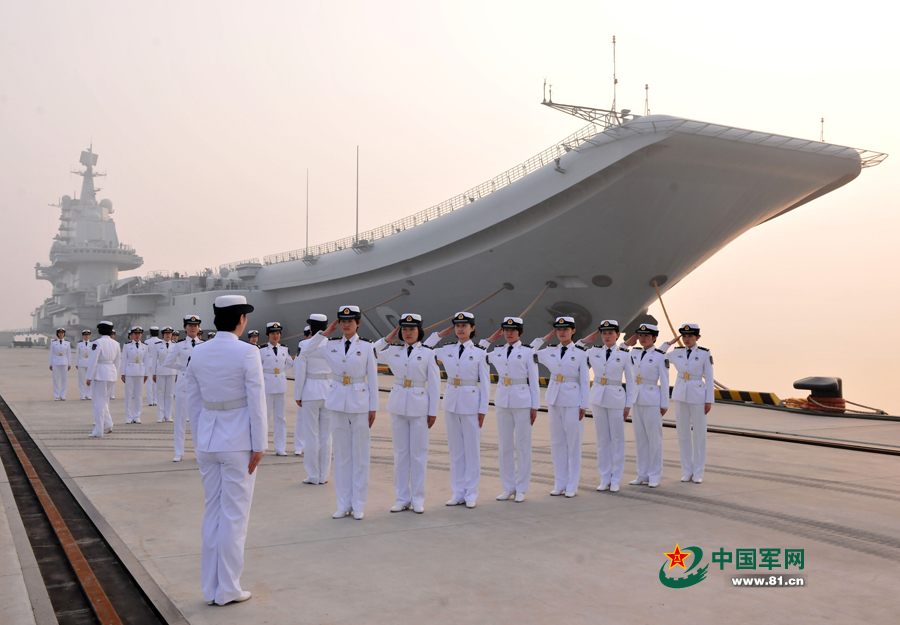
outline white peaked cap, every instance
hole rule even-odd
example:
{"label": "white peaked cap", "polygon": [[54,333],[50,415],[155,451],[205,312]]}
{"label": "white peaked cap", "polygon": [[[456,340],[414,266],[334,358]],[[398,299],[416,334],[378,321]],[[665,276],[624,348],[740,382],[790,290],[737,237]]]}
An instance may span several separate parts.
{"label": "white peaked cap", "polygon": [[308,320],[313,321],[327,322],[327,316],[323,314],[316,313],[310,315]]}

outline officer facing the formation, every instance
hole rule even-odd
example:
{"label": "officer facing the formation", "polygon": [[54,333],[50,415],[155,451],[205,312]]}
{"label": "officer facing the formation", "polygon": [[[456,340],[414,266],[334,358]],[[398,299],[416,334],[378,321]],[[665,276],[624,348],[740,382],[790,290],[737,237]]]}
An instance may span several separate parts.
{"label": "officer facing the formation", "polygon": [[626,344],[633,345],[637,340],[642,345],[631,350],[632,373],[634,378],[634,385],[629,384],[628,389],[633,407],[632,419],[636,448],[637,478],[629,483],[633,485],[648,484],[653,487],[659,484],[663,470],[663,428],[662,417],[667,413],[669,402],[669,363],[664,350],[657,349],[654,344],[659,333],[657,326],[650,324],[642,324]]}
{"label": "officer facing the formation", "polygon": [[163,363],[176,344],[172,342],[173,334],[173,328],[167,326],[162,329],[162,341],[153,346],[154,352],[152,359],[152,376],[156,386],[158,423],[166,421],[172,422],[172,409],[175,391],[175,382],[178,370],[165,367]]}
{"label": "officer facing the formation", "polygon": [[57,339],[52,341],[50,347],[49,368],[52,372],[54,399],[56,401],[64,401],[67,389],[67,373],[71,367],[71,354],[69,341],[65,340],[66,330],[60,327],[56,331]]}
{"label": "officer facing the formation", "polygon": [[446,505],[453,506],[465,503],[468,509],[476,506],[480,476],[480,452],[481,430],[489,402],[490,388],[490,377],[485,348],[473,343],[472,339],[475,335],[475,318],[473,314],[463,311],[454,315],[452,325],[439,333],[434,333],[424,342],[424,346],[433,347],[453,330],[459,340],[435,349],[436,356],[443,364],[448,377],[442,405],[445,414],[450,460],[450,476],[452,496]]}
{"label": "officer facing the formation", "polygon": [[117,379],[121,361],[121,352],[117,343],[111,337],[113,330],[112,322],[102,320],[97,327],[100,337],[91,344],[91,351],[87,367],[87,385],[92,388],[92,399],[94,418],[94,428],[89,437],[94,438],[102,438],[104,434],[112,433],[113,424],[109,410],[109,402],[110,390]]}
{"label": "officer facing the formation", "polygon": [[587,355],[583,347],[579,347],[571,341],[576,329],[574,317],[562,316],[555,319],[553,331],[544,337],[536,339],[532,342],[533,349],[537,350],[555,335],[561,340],[559,345],[554,344],[537,352],[538,361],[550,370],[550,378],[546,393],[551,440],[551,456],[554,467],[555,485],[550,494],[554,496],[564,495],[570,498],[576,496],[581,471],[581,450],[584,424],[583,420],[588,404],[590,383]]}
{"label": "officer facing the formation", "polygon": [[174,445],[175,451],[174,462],[180,462],[183,457],[187,425],[189,420],[186,405],[187,397],[186,370],[191,358],[193,348],[201,343],[199,336],[201,319],[195,313],[184,316],[184,327],[187,337],[183,340],[178,342],[171,350],[163,363],[163,367],[178,371],[175,386]]}
{"label": "officer facing the formation", "polygon": [[247,601],[252,594],[242,589],[240,583],[244,557],[244,549],[257,468],[267,446],[267,430],[264,382],[259,350],[239,340],[247,325],[247,314],[254,310],[244,296],[228,295],[215,298],[214,322],[221,335],[216,340],[196,345],[185,374],[187,409],[195,438],[195,448],[205,494],[206,505],[202,527],[201,575],[204,598],[209,605]]}
{"label": "officer facing the formation", "polygon": [[259,350],[263,366],[268,424],[274,423],[274,446],[277,456],[286,456],[286,438],[285,397],[287,390],[287,383],[286,372],[291,361],[287,348],[279,344],[282,328],[280,322],[268,322],[266,328],[267,344]]}
{"label": "officer facing the formation", "polygon": [[[115,389],[115,384],[109,386],[109,399],[111,400],[115,399],[114,391]],[[121,348],[116,340],[116,332],[115,328],[112,328],[110,336],[117,344],[121,353]],[[120,370],[117,374],[117,378],[121,373]],[[121,363],[121,358],[120,361]]]}
{"label": "officer facing the formation", "polygon": [[121,378],[125,385],[125,402],[126,424],[141,423],[143,385],[148,376],[147,363],[147,346],[140,342],[143,330],[138,326],[133,326],[129,334],[130,342],[123,346],[122,355],[122,373]]}
{"label": "officer facing the formation", "polygon": [[597,440],[597,465],[601,480],[598,491],[618,492],[624,469],[625,445],[625,420],[629,415],[632,404],[630,395],[623,387],[623,376],[626,389],[633,389],[633,380],[628,347],[616,345],[620,335],[618,322],[614,320],[603,320],[598,330],[584,339],[583,343],[592,343],[599,334],[603,342],[603,347],[592,347],[587,350],[588,360],[594,375],[589,397]]}
{"label": "officer facing the formation", "polygon": [[214,331],[208,331],[207,334],[207,340],[211,340],[212,339],[216,336],[216,332]]}
{"label": "officer facing the formation", "polygon": [[[375,349],[379,361],[389,366],[394,377],[394,382],[386,408],[390,412],[394,457],[394,480],[396,503],[389,511],[398,512],[411,508],[418,514],[424,513],[425,481],[429,441],[429,430],[436,420],[441,388],[440,373],[433,349],[422,345],[424,334],[421,315],[412,313],[401,314],[399,325],[387,337],[376,342]],[[390,343],[399,333],[403,343]]]}
{"label": "officer facing the formation", "polygon": [[675,411],[677,432],[682,466],[683,482],[692,481],[698,484],[702,482],[705,466],[706,452],[707,416],[714,401],[714,386],[713,357],[708,349],[697,345],[701,333],[698,324],[689,323],[681,326],[680,330],[681,336],[673,339],[668,345],[674,345],[681,337],[685,347],[676,347],[669,359],[676,370],[677,374],[672,396]]}
{"label": "officer facing the formation", "polygon": [[292,364],[295,377],[294,398],[298,407],[300,423],[304,429],[303,440],[298,440],[295,427],[295,455],[299,446],[303,448],[303,442],[309,442],[310,448],[304,452],[304,467],[308,475],[302,482],[314,485],[327,483],[331,471],[332,437],[330,411],[324,406],[331,387],[332,369],[321,348],[313,350],[309,343],[313,335],[327,328],[327,317],[323,314],[312,314],[307,321],[308,325],[304,330],[305,339],[299,343],[297,356]]}
{"label": "officer facing the formation", "polygon": [[90,341],[91,331],[86,329],[82,331],[82,341],[79,341],[76,346],[76,368],[78,377],[79,391],[81,400],[87,400],[91,398],[91,389],[86,382],[87,366],[91,350],[91,345]]}
{"label": "officer facing the formation", "polygon": [[[378,395],[376,358],[371,341],[360,338],[357,334],[362,314],[357,306],[342,306],[338,312],[338,317],[326,330],[311,337],[305,350],[308,356],[320,351],[331,367],[334,376],[325,406],[330,411],[334,445],[335,483],[337,498],[337,510],[332,518],[339,519],[352,514],[357,521],[363,519],[368,490],[370,458],[370,430],[375,420],[379,400]],[[343,336],[325,340],[339,324]]]}
{"label": "officer facing the formation", "polygon": [[505,317],[499,330],[488,339],[480,343],[486,348],[503,334],[507,344],[488,353],[488,362],[494,366],[499,376],[494,400],[498,432],[499,473],[503,491],[496,499],[503,501],[514,497],[516,502],[523,502],[530,485],[532,462],[532,430],[540,403],[538,368],[533,349],[520,341],[524,327],[523,319],[516,317]]}
{"label": "officer facing the formation", "polygon": [[[150,377],[155,367],[156,344],[157,345],[163,341],[159,337],[160,331],[157,325],[149,327],[150,336],[145,342],[147,349],[147,373]],[[156,383],[151,376],[145,383],[148,406],[157,406]]]}
{"label": "officer facing the formation", "polygon": [[259,332],[256,330],[252,330],[247,333],[248,342],[253,345],[258,345],[259,336]]}

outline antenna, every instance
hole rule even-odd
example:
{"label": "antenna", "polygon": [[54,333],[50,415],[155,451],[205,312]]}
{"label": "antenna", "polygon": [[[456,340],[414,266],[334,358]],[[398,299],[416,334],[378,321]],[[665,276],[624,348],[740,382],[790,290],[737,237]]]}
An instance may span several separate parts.
{"label": "antenna", "polygon": [[359,239],[359,232],[358,228],[359,224],[359,157],[359,147],[357,144],[356,174],[356,242],[358,245]]}
{"label": "antenna", "polygon": [[824,117],[821,118],[820,140],[822,142],[824,142]]}
{"label": "antenna", "polygon": [[644,115],[646,116],[650,115],[649,102],[649,84],[645,84],[645,104]]}
{"label": "antenna", "polygon": [[305,246],[308,251],[309,218],[309,194],[308,171],[307,167],[306,174],[306,244]]}
{"label": "antenna", "polygon": [[617,84],[616,69],[616,56],[615,52],[616,46],[616,38],[614,35],[612,39],[613,53],[613,90],[614,94],[613,99],[611,110],[614,114],[616,111],[616,88]]}

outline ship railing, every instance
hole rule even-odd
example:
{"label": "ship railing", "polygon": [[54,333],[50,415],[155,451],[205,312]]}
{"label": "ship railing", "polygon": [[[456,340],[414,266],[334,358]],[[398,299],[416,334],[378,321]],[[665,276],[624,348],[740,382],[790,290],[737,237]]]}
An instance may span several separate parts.
{"label": "ship railing", "polygon": [[265,256],[263,261],[266,265],[313,258],[326,254],[356,247],[401,232],[452,212],[491,194],[558,160],[563,154],[580,146],[586,141],[603,131],[603,125],[591,123],[561,141],[514,167],[485,182],[432,207],[388,224],[361,233],[357,236],[351,236],[321,244]]}
{"label": "ship railing", "polygon": [[219,269],[226,269],[229,271],[235,271],[238,266],[254,264],[260,264],[259,258],[251,258],[247,259],[225,264],[219,265]]}

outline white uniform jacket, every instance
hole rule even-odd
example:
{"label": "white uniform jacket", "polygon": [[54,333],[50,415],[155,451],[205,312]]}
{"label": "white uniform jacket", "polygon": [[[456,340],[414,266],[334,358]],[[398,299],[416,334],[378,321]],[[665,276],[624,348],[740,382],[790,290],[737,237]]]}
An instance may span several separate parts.
{"label": "white uniform jacket", "polygon": [[147,366],[146,362],[147,356],[147,346],[142,343],[129,342],[122,347],[122,375],[129,376],[142,377],[147,375]]}
{"label": "white uniform jacket", "polygon": [[664,351],[653,347],[646,350],[640,347],[634,347],[631,351],[632,374],[634,378],[634,385],[629,385],[628,389],[632,404],[655,406],[662,408],[668,408],[669,402],[669,363]]}
{"label": "white uniform jacket", "polygon": [[[191,339],[188,337],[177,342],[169,349],[169,353],[162,365],[166,368],[176,370],[177,374],[176,383],[176,391],[182,391],[186,390],[186,381],[185,372],[191,359],[192,351],[195,346],[199,346],[202,342],[199,338]],[[192,346],[192,340],[195,342]]]}
{"label": "white uniform jacket", "polygon": [[265,392],[268,394],[275,394],[286,393],[287,389],[287,380],[286,376],[287,368],[293,364],[293,362],[286,347],[279,344],[274,347],[268,342],[267,345],[259,350],[262,362],[265,382]]}
{"label": "white uniform jacket", "polygon": [[602,345],[589,347],[586,351],[589,363],[594,372],[594,376],[589,398],[590,404],[606,408],[630,408],[633,404],[629,393],[622,387],[623,376],[628,391],[633,388],[633,381],[629,348],[624,346],[614,345],[610,350],[609,360],[606,356],[607,346]]}
{"label": "white uniform jacket", "polygon": [[69,341],[65,340],[53,339],[50,346],[49,366],[62,365],[71,366],[71,347]]}
{"label": "white uniform jacket", "polygon": [[416,417],[437,415],[441,389],[440,372],[433,349],[417,341],[408,355],[408,344],[390,344],[384,339],[379,339],[374,345],[378,361],[389,366],[395,379],[387,404],[387,410],[393,414]]}
{"label": "white uniform jacket", "polygon": [[543,342],[542,338],[536,338],[531,345],[536,352],[536,359],[550,370],[550,378],[545,396],[547,403],[562,407],[577,407],[587,410],[590,384],[587,354],[583,347],[577,346],[574,342],[568,345],[565,354],[561,357],[561,345],[552,344],[545,349],[539,350]]}
{"label": "white uniform jacket", "polygon": [[355,335],[350,339],[350,347],[345,351],[345,338],[341,336],[328,340],[320,332],[308,339],[306,353],[307,357],[318,352],[322,355],[331,367],[333,375],[329,392],[325,405],[329,410],[354,414],[365,413],[377,410],[379,402],[378,394],[376,357],[371,341]]}
{"label": "white uniform jacket", "polygon": [[175,347],[177,343],[161,341],[152,347],[155,353],[152,359],[152,367],[151,374],[159,376],[177,376],[178,370],[164,366],[164,364],[169,354]]}
{"label": "white uniform jacket", "polygon": [[118,378],[121,361],[121,351],[118,343],[109,336],[103,335],[91,343],[91,353],[88,361],[86,379],[116,382]]}
{"label": "white uniform jacket", "polygon": [[688,348],[679,346],[674,348],[673,352],[668,356],[669,361],[675,368],[677,373],[672,395],[672,400],[695,404],[714,403],[713,364],[713,359],[709,350],[698,345],[691,349],[688,357]]}
{"label": "white uniform jacket", "polygon": [[83,340],[76,343],[76,357],[75,366],[81,368],[87,368],[91,350],[91,342]]}
{"label": "white uniform jacket", "polygon": [[[463,344],[464,350],[460,356],[458,343],[454,342],[433,349],[437,358],[441,361],[448,376],[442,406],[445,411],[466,415],[487,413],[490,393],[490,373],[485,349],[469,340]],[[424,346],[433,347],[442,339],[436,331],[424,341]]]}
{"label": "white uniform jacket", "polygon": [[[266,451],[268,443],[268,425],[262,365],[258,348],[239,340],[232,332],[219,332],[214,340],[196,346],[191,355],[191,361],[185,372],[188,416],[194,432],[195,449],[202,452]],[[247,405],[223,410],[222,402]]]}
{"label": "white uniform jacket", "polygon": [[[494,366],[498,374],[498,381],[494,399],[495,406],[502,408],[523,408],[538,409],[540,405],[540,397],[539,374],[533,348],[518,341],[512,347],[510,352],[508,344],[495,347],[492,351],[487,354],[488,362]],[[486,340],[482,340],[480,344],[487,349],[488,344]]]}
{"label": "white uniform jacket", "polygon": [[158,337],[149,337],[144,343],[147,349],[146,360],[146,375],[151,376],[153,375],[155,370],[157,353],[156,346],[164,341]]}
{"label": "white uniform jacket", "polygon": [[294,392],[294,400],[299,401],[313,401],[326,399],[330,391],[331,386],[332,370],[331,366],[325,358],[321,349],[315,350],[310,347],[309,343],[310,339],[305,339],[299,343],[297,356],[293,362],[293,369],[295,377]]}

